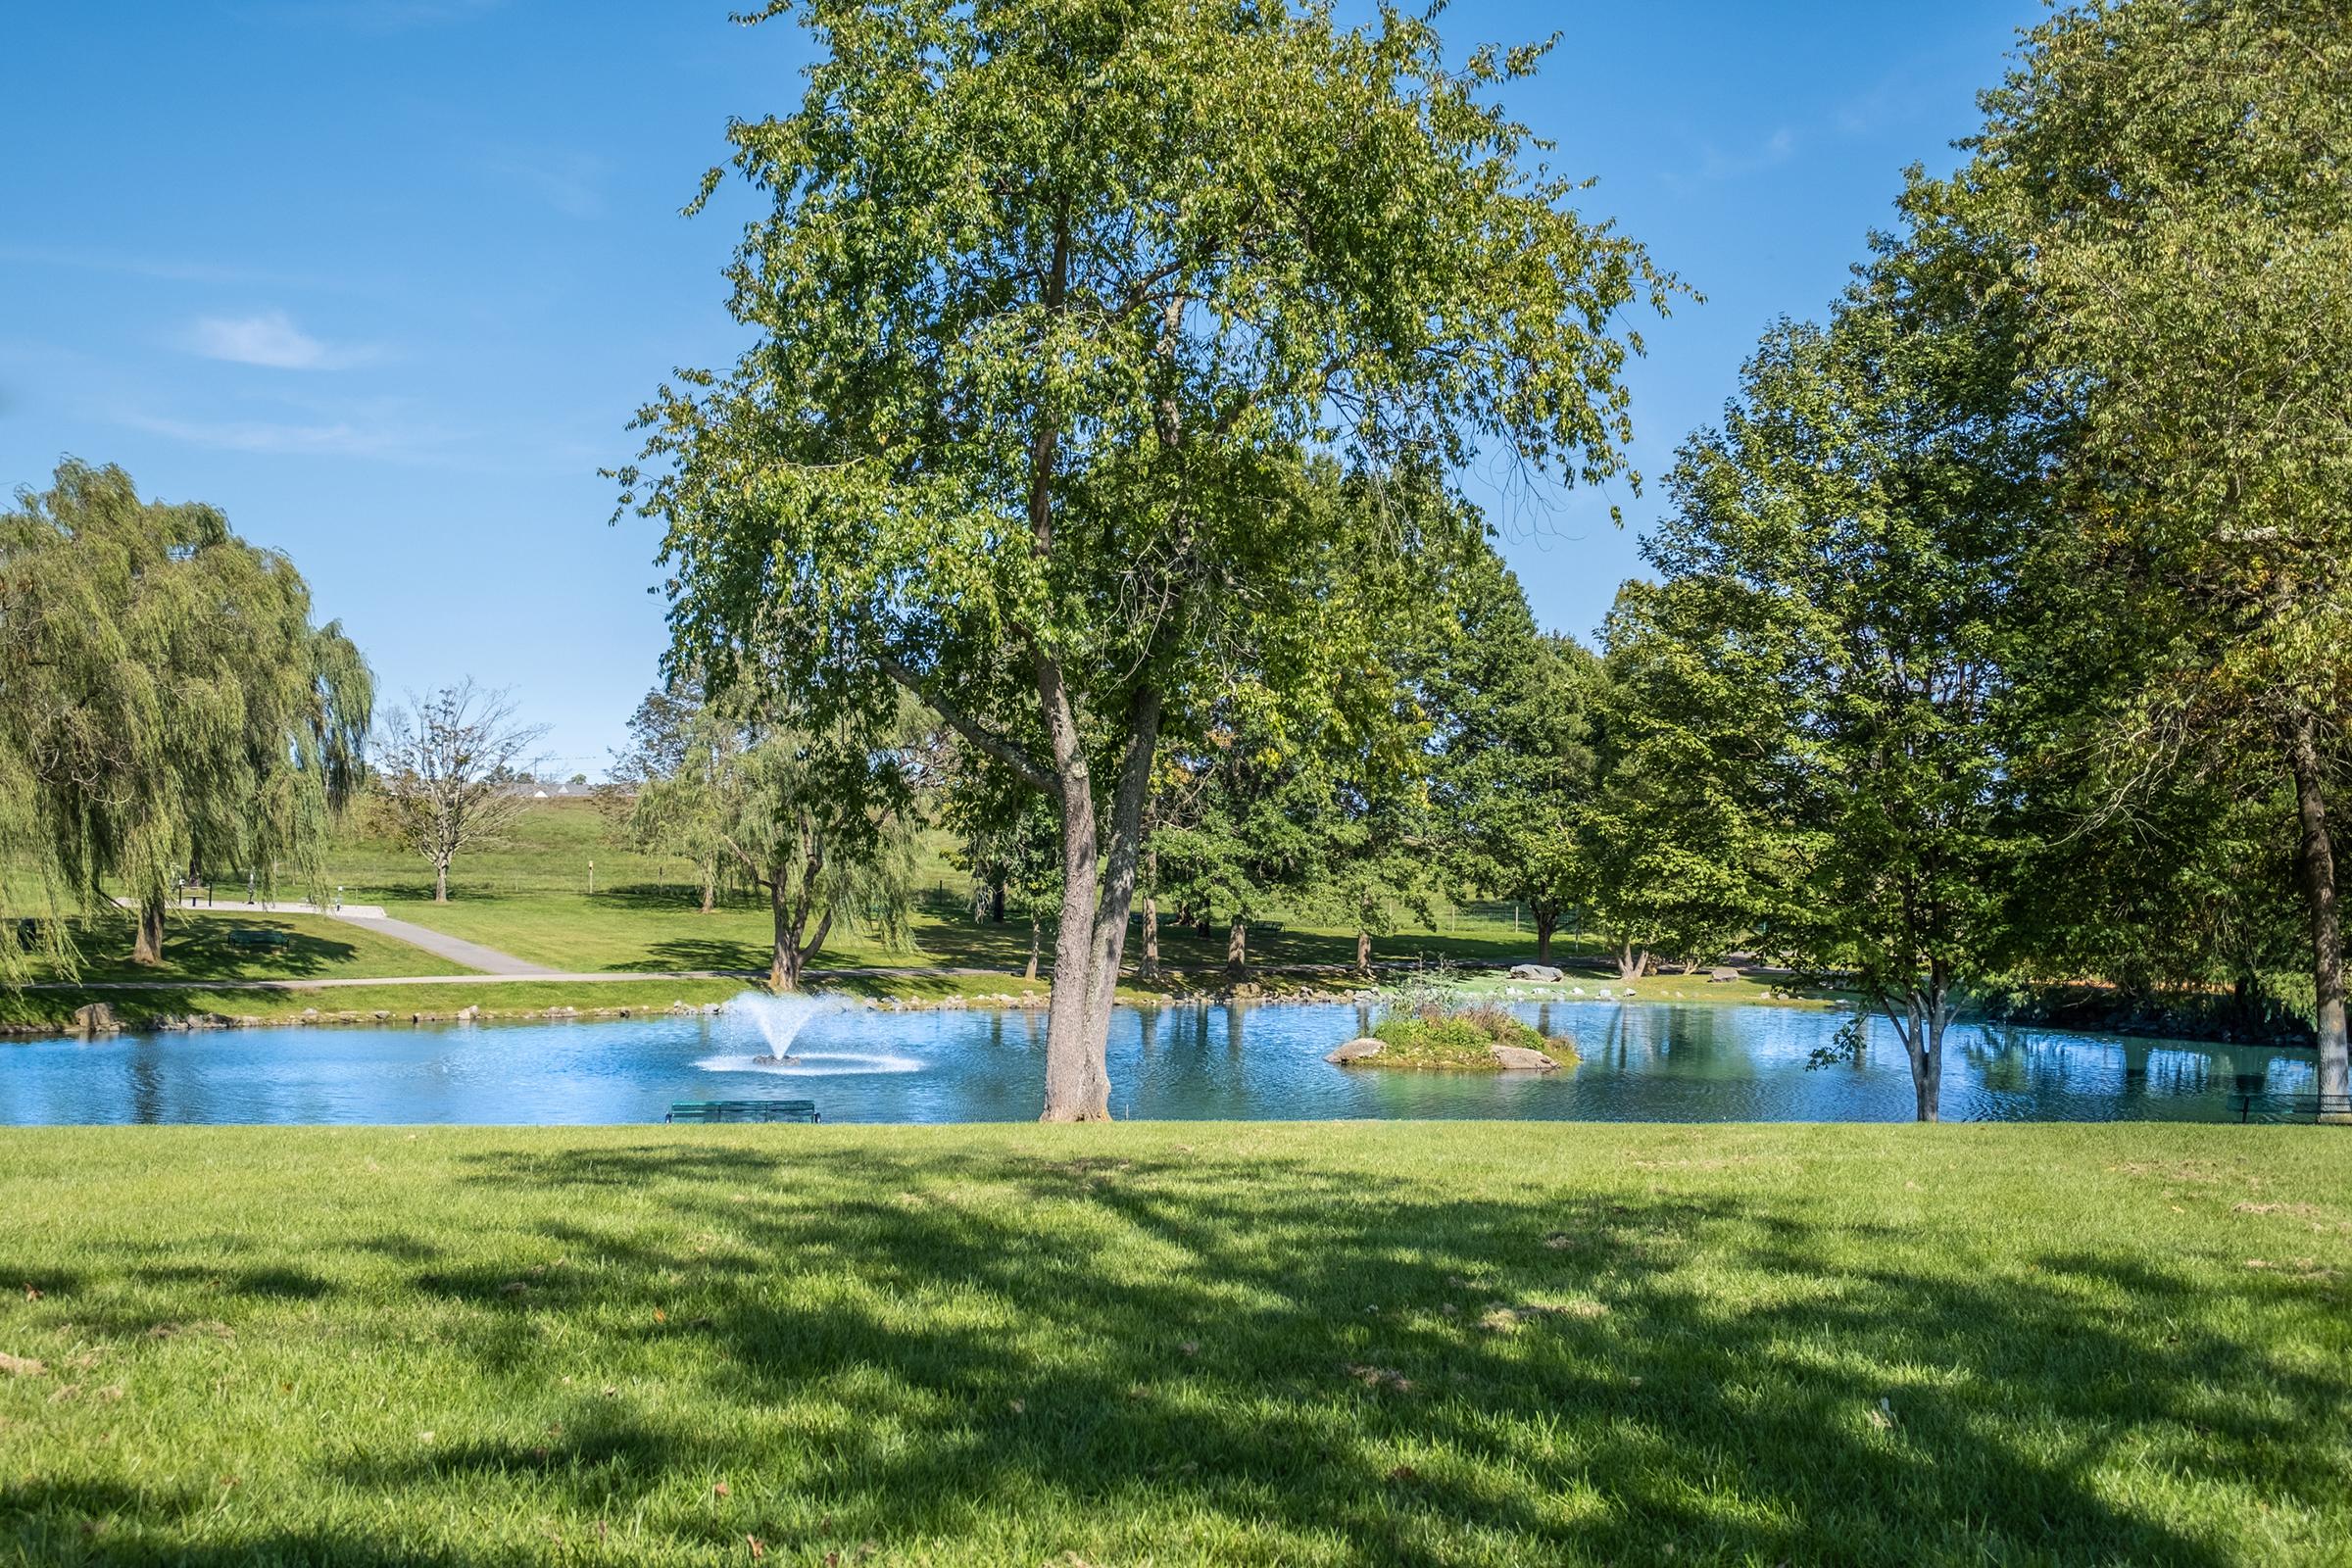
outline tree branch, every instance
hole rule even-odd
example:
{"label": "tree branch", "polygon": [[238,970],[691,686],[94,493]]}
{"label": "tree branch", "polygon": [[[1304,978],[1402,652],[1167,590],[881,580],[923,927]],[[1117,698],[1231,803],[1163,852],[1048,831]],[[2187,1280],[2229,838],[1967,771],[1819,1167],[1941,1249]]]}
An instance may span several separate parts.
{"label": "tree branch", "polygon": [[916,673],[895,658],[884,656],[880,661],[880,668],[930,710],[973,747],[1010,768],[1025,783],[1050,797],[1057,794],[1057,784],[1052,770],[1011,742],[992,732],[926,688]]}

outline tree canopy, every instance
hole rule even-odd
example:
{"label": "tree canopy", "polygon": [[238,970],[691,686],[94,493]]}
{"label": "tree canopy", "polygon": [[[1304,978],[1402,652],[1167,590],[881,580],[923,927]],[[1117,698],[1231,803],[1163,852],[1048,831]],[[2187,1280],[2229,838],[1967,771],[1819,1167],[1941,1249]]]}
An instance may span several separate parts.
{"label": "tree canopy", "polygon": [[1912,1063],[1921,1120],[1936,1119],[1944,1035],[1963,984],[1995,968],[2006,949],[2004,888],[2022,846],[2013,707],[2038,615],[2025,586],[2045,516],[2043,427],[2020,405],[2014,318],[1973,297],[1936,251],[1890,240],[1825,327],[1783,323],[1764,339],[1720,428],[1692,438],[1670,479],[1677,507],[1645,546],[1667,580],[1642,617],[1696,663],[1701,710],[1719,724],[1745,715],[1769,727],[1739,762],[1743,808],[1771,830],[1754,862],[1781,880],[1763,938],[1769,949],[1808,968],[1849,970],[1894,1029]]}
{"label": "tree canopy", "polygon": [[731,309],[760,336],[730,372],[686,374],[646,408],[646,466],[623,473],[624,498],[664,518],[677,658],[715,670],[754,648],[823,708],[875,707],[894,683],[1056,806],[1064,869],[1048,1049],[1048,1117],[1106,1116],[1104,1043],[1138,873],[1146,799],[1161,736],[1197,749],[1237,693],[1276,713],[1388,711],[1393,694],[1354,678],[1373,629],[1326,569],[1367,528],[1402,555],[1464,521],[1459,510],[1335,508],[1310,460],[1370,471],[1407,461],[1442,470],[1489,450],[1539,469],[1593,481],[1625,471],[1624,308],[1672,292],[1639,245],[1575,213],[1576,183],[1534,163],[1536,144],[1488,95],[1532,74],[1542,50],[1483,48],[1451,63],[1427,21],[1392,11],[1352,30],[1322,7],[1154,0],[1111,11],[1062,0],[991,0],[961,8],[889,0],[813,0],[761,12],[799,18],[818,50],[800,108],[733,127],[735,170],[773,202],[735,256]]}
{"label": "tree canopy", "polygon": [[[266,883],[315,887],[329,821],[358,781],[370,718],[373,687],[365,661],[336,624],[312,625],[308,587],[286,557],[240,540],[218,509],[142,500],[124,471],[66,461],[45,492],[23,491],[0,521],[0,783],[8,786],[0,826],[53,906],[92,904],[116,888],[138,912],[136,960],[160,962],[168,895],[188,874],[248,871]],[[15,955],[13,929],[0,950]]]}
{"label": "tree canopy", "polygon": [[2130,699],[2111,732],[2117,779],[2150,781],[2260,748],[2291,788],[2315,985],[2323,1097],[2351,1092],[2331,822],[2352,688],[2352,601],[2342,564],[2352,550],[2352,12],[2330,0],[2140,0],[2068,8],[2034,29],[2011,76],[1987,97],[1972,161],[1948,186],[1924,182],[1913,203],[1944,210],[1971,244],[1994,258],[2029,325],[2035,368],[2067,411],[2078,445],[2066,471],[2084,570],[2105,578],[2142,635]]}

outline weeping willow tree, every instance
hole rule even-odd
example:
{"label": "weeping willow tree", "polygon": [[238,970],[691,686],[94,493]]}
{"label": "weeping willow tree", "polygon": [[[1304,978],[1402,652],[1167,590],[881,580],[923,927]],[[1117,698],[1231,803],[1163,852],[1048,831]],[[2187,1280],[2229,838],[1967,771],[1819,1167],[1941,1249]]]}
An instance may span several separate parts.
{"label": "weeping willow tree", "polygon": [[771,991],[798,991],[808,961],[824,947],[837,922],[863,927],[892,947],[907,942],[917,825],[909,773],[889,736],[859,735],[850,726],[814,724],[760,717],[744,723],[741,746],[723,755],[711,784],[718,840],[746,882],[768,901],[772,924]]}
{"label": "weeping willow tree", "polygon": [[[0,829],[9,857],[8,897],[51,912],[98,904],[111,884],[137,911],[136,962],[161,961],[166,909],[175,878],[209,869],[247,869],[268,883],[317,886],[327,828],[359,776],[373,696],[367,664],[338,625],[313,626],[308,587],[286,557],[239,540],[217,508],[142,501],[125,471],[66,462],[46,492],[24,491],[0,517]],[[24,956],[12,920],[8,963],[20,966]]]}

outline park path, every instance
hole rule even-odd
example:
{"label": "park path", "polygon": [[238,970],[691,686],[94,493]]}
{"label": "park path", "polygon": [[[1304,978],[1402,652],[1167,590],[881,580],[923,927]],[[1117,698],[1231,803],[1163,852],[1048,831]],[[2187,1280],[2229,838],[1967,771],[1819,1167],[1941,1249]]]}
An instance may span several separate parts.
{"label": "park path", "polygon": [[534,963],[481,944],[471,942],[419,925],[386,916],[360,916],[336,913],[332,917],[378,931],[446,959],[468,966],[490,975],[518,978],[556,978],[562,973],[555,968]]}
{"label": "park path", "polygon": [[[209,901],[173,904],[176,910],[209,914],[274,913],[320,915],[382,933],[436,956],[494,976],[516,978],[561,978],[563,972],[479,944],[388,916],[381,906],[355,905],[321,907],[310,902],[232,902],[218,904]],[[121,907],[133,908],[131,901],[119,897],[113,901]]]}

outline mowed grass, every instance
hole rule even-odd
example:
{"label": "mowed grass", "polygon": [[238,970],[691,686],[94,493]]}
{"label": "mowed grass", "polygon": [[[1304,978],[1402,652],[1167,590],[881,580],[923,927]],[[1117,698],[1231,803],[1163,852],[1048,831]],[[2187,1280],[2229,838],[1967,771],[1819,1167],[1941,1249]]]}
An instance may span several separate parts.
{"label": "mowed grass", "polygon": [[578,984],[543,981],[495,981],[428,985],[367,985],[280,989],[64,990],[0,993],[0,1025],[36,1029],[69,1029],[76,1007],[103,1002],[124,1029],[153,1028],[195,1015],[253,1020],[257,1024],[407,1022],[416,1014],[445,1020],[469,1004],[490,1017],[535,1016],[551,1007],[569,1006],[584,1014],[602,1010],[660,1011],[679,1002],[697,1005],[728,1000],[747,989],[740,981],[651,980]]}
{"label": "mowed grass", "polygon": [[[327,879],[353,901],[382,903],[396,916],[567,971],[767,968],[772,925],[764,904],[736,894],[703,915],[691,865],[628,849],[618,821],[592,800],[533,802],[497,845],[463,855],[453,869],[453,901],[435,906],[423,862],[356,814],[330,856]],[[1030,933],[1024,916],[999,922],[972,914],[968,877],[950,861],[948,837],[934,832],[925,843],[909,944],[892,946],[839,925],[815,961],[822,967],[971,967],[1016,975],[1026,963]],[[1434,929],[1412,925],[1374,939],[1379,960],[1438,959],[1488,962],[1531,956],[1535,941],[1506,905],[1446,908]],[[1271,965],[1353,963],[1354,934],[1306,914],[1281,910],[1250,934],[1251,961]],[[1160,946],[1165,962],[1198,977],[1222,970],[1227,936],[1221,925],[1204,934],[1163,921]],[[1044,937],[1050,965],[1053,930]]]}
{"label": "mowed grass", "polygon": [[[136,929],[127,911],[101,912],[70,922],[79,961],[72,977],[39,962],[31,978],[42,981],[208,983],[234,980],[280,979],[284,980],[360,979],[414,975],[462,975],[474,971],[360,923],[322,916],[246,911],[223,903],[209,908],[174,906],[166,917],[164,962],[149,967],[131,963]],[[284,948],[239,948],[233,938],[243,931],[278,932],[289,938]]]}
{"label": "mowed grass", "polygon": [[67,1129],[12,1132],[0,1148],[0,1349],[19,1359],[0,1381],[0,1559],[35,1563],[1492,1564],[1569,1563],[2343,1563],[2352,1527],[2352,1138],[2327,1129],[2111,1126],[1889,1128],[1164,1124],[1084,1128]]}
{"label": "mowed grass", "polygon": [[[349,903],[379,903],[394,916],[564,971],[627,973],[719,970],[764,973],[771,958],[772,922],[763,903],[731,891],[706,915],[690,864],[628,848],[620,821],[590,799],[534,802],[495,844],[467,851],[453,867],[451,903],[433,904],[429,871],[420,858],[385,836],[364,811],[354,812],[330,851],[323,880]],[[466,973],[466,968],[362,927],[318,917],[245,915],[223,903],[212,910],[173,908],[168,927],[166,964],[152,970],[131,967],[129,920],[104,916],[85,924],[80,978],[86,981],[374,978]],[[819,969],[963,969],[1015,978],[1028,961],[1029,928],[1019,912],[1002,922],[973,914],[968,877],[951,862],[949,839],[935,832],[925,839],[908,940],[894,945],[851,924],[838,924],[814,962]],[[1533,957],[1534,938],[1508,904],[1441,907],[1434,927],[1408,924],[1373,939],[1376,961],[1495,964]],[[1285,968],[1352,965],[1355,933],[1306,912],[1277,910],[1250,933],[1250,961],[1277,981]],[[1165,979],[1148,984],[1132,972],[1141,956],[1140,927],[1129,943],[1130,991],[1135,995],[1189,995],[1223,985],[1227,933],[1221,925],[1204,932],[1166,920],[1159,927]],[[1565,935],[1555,940],[1554,958],[1584,983],[1613,984],[1613,972],[1587,942]],[[885,983],[887,995],[908,998],[993,993],[1004,987],[949,976]],[[1652,979],[1687,1000],[1761,1001],[1761,986],[1707,987],[1700,976]],[[233,950],[225,939],[233,925],[286,929],[297,941],[284,953]],[[1044,961],[1050,969],[1054,932],[1044,931]],[[234,1011],[276,1010],[269,1004],[248,1004]]]}

